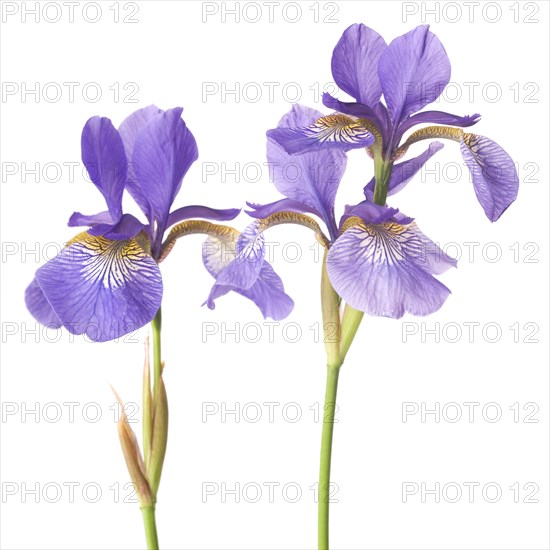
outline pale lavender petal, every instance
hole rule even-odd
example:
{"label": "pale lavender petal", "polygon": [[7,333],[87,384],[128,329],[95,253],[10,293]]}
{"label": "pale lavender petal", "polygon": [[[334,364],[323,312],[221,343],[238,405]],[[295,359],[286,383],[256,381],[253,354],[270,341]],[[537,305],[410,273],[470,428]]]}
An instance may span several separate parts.
{"label": "pale lavender petal", "polygon": [[387,46],[384,40],[377,32],[362,24],[353,24],[345,30],[333,52],[331,66],[334,79],[338,87],[353,97],[359,102],[372,107],[378,102],[382,93],[382,89],[378,77],[378,65],[380,57]]}
{"label": "pale lavender petal", "polygon": [[397,125],[409,115],[418,111],[428,104],[436,100],[450,80],[450,63],[446,52],[438,38],[430,32],[428,25],[421,25],[392,41],[390,45],[385,49],[380,58],[378,72],[385,100],[394,124]]}
{"label": "pale lavender petal", "polygon": [[195,205],[188,206],[182,207],[170,213],[168,218],[167,227],[188,219],[195,218],[202,218],[210,220],[223,221],[232,220],[240,213],[240,209],[216,209],[205,206]]}
{"label": "pale lavender petal", "polygon": [[[394,164],[388,185],[388,195],[392,195],[402,190],[420,170],[427,161],[436,153],[443,148],[443,144],[439,142],[432,142],[424,152],[416,157],[400,163]],[[373,177],[364,189],[367,199],[372,196],[375,186],[375,180]]]}
{"label": "pale lavender petal", "polygon": [[406,226],[390,222],[379,225],[356,226],[349,229],[339,238],[330,250],[327,259],[327,268],[330,280],[337,293],[350,305],[354,308],[372,315],[399,318],[407,312],[416,315],[427,315],[439,309],[450,294],[450,290],[431,275],[432,257],[426,255],[421,234],[415,224]]}
{"label": "pale lavender petal", "polygon": [[519,180],[515,164],[509,155],[498,144],[486,137],[472,134],[465,134],[460,146],[463,158],[472,175],[475,193],[487,216],[492,222],[497,221],[502,214],[517,197],[519,184]]}
{"label": "pale lavender petal", "polygon": [[134,146],[137,136],[142,129],[156,116],[165,112],[154,105],[149,105],[130,114],[119,126],[119,133],[123,141],[128,161],[128,163],[132,161]]}
{"label": "pale lavender petal", "polygon": [[108,341],[136,330],[151,321],[160,307],[162,296],[162,279],[157,263],[141,249],[135,241],[110,241],[101,237],[88,236],[83,240],[73,243],[37,271],[36,279],[47,300],[65,327],[73,334],[86,334],[93,341]]}
{"label": "pale lavender petal", "polygon": [[83,130],[81,140],[82,159],[90,177],[104,197],[113,220],[118,220],[122,215],[122,196],[125,185],[127,173],[127,161],[123,143],[121,137],[108,118],[101,118],[96,116],[89,119],[86,123]]}
{"label": "pale lavender petal", "polygon": [[33,280],[27,288],[25,292],[25,300],[27,308],[36,320],[43,325],[52,328],[60,328],[62,324],[44,295],[35,278]]}

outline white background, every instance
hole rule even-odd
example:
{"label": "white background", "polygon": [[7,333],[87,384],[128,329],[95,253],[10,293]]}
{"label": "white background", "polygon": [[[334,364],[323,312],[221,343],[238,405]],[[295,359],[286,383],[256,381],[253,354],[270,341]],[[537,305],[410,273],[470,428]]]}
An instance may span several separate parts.
{"label": "white background", "polygon": [[[425,233],[459,259],[459,268],[440,277],[453,293],[441,311],[427,318],[365,319],[341,372],[332,477],[339,488],[331,512],[331,541],[334,549],[548,549],[548,4],[544,2],[499,3],[331,2],[306,2],[273,4],[272,22],[265,2],[240,3],[240,21],[221,7],[206,18],[201,2],[100,2],[100,19],[94,6],[76,5],[71,23],[69,8],[58,1],[23,21],[23,4],[3,2],[2,49],[3,92],[2,101],[2,482],[2,548],[143,548],[144,542],[138,504],[122,502],[128,477],[117,439],[111,383],[126,401],[139,402],[145,328],[118,342],[95,344],[66,333],[39,329],[25,307],[22,294],[34,273],[74,232],[65,222],[74,210],[92,213],[103,210],[103,199],[77,166],[72,177],[66,163],[80,163],[80,132],[90,115],[109,116],[116,125],[133,110],[154,103],[164,109],[180,105],[199,146],[200,157],[186,177],[175,207],[197,203],[224,208],[280,199],[265,169],[256,182],[254,167],[265,162],[265,134],[289,108],[298,89],[301,103],[324,110],[316,91],[332,81],[329,57],[346,26],[363,21],[388,41],[426,21],[450,54],[453,86],[435,108],[459,114],[483,114],[475,131],[499,142],[519,165],[520,197],[495,225],[488,222],[477,202],[457,146],[449,141],[405,190],[389,202],[415,218]],[[311,487],[317,479],[321,425],[314,413],[324,394],[324,345],[314,337],[320,318],[318,283],[321,265],[314,260],[312,235],[306,230],[280,226],[268,233],[268,240],[279,243],[273,264],[297,305],[289,318],[273,328],[273,338],[254,304],[234,294],[220,299],[215,312],[201,306],[213,281],[200,264],[201,237],[181,240],[162,267],[165,284],[163,346],[170,406],[170,437],[157,510],[161,548],[314,548],[316,543],[316,505]],[[363,186],[372,176],[371,162],[359,151],[352,151],[337,201],[338,210],[361,199]],[[413,415],[402,421],[404,402],[442,410],[441,417]],[[209,89],[241,87],[238,95],[204,95],[205,82]],[[417,484],[419,492],[402,501],[403,482]],[[298,243],[303,257],[292,263],[294,249],[282,249],[287,242]],[[419,489],[441,487],[440,503]],[[219,407],[220,413],[203,418],[204,406]],[[23,163],[41,173],[22,178]],[[479,403],[470,422],[465,402]],[[503,491],[499,502],[489,503],[496,485]],[[222,172],[240,163],[240,178]],[[240,487],[240,502],[222,490]],[[220,492],[203,498],[205,482]],[[248,220],[244,212],[233,224],[242,229]],[[21,94],[38,83],[40,96]],[[536,483],[535,503],[523,503],[531,491]],[[469,503],[467,482],[478,483]],[[453,423],[457,408],[447,403],[459,403],[462,418]],[[462,487],[462,497],[453,504],[456,484]],[[240,403],[238,415],[220,415]],[[513,484],[519,483],[519,503],[514,502]],[[271,423],[266,402],[276,403]],[[223,330],[237,328],[240,342]],[[203,172],[215,165],[221,171],[211,176]],[[39,494],[22,494],[38,484]],[[71,99],[67,82],[77,83]],[[266,82],[276,83],[271,99]],[[500,408],[501,420],[488,422]],[[71,419],[67,402],[76,403]],[[37,415],[21,413],[37,406]]]}

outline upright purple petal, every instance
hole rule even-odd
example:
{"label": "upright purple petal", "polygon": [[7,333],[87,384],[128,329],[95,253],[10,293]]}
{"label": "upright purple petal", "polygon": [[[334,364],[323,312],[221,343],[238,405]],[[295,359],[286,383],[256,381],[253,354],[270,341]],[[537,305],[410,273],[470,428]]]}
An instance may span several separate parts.
{"label": "upright purple petal", "polygon": [[153,116],[147,125],[142,128],[135,140],[132,162],[136,182],[128,181],[128,188],[138,203],[144,205],[144,210],[152,226],[157,225],[159,235],[163,232],[166,226],[171,206],[181,186],[182,180],[191,165],[198,157],[198,151],[195,139],[181,118],[182,108],[174,108]]}
{"label": "upright purple petal", "polygon": [[127,161],[123,143],[121,137],[108,118],[101,118],[96,116],[89,119],[84,126],[81,139],[82,159],[91,179],[105,198],[108,208],[113,220],[118,220],[122,215],[122,196],[125,186],[127,171]]}
{"label": "upright purple petal", "polygon": [[472,175],[475,193],[487,216],[492,222],[497,221],[502,214],[518,196],[519,180],[514,162],[508,154],[498,144],[486,137],[473,134],[464,134],[460,147],[463,158]]}
{"label": "upright purple petal", "polygon": [[353,97],[359,102],[372,108],[379,101],[382,91],[378,75],[378,65],[380,57],[387,46],[384,40],[377,32],[362,24],[353,24],[345,30],[334,50],[331,63],[332,73],[338,87]]}
{"label": "upright purple petal", "polygon": [[421,25],[409,32],[393,40],[381,55],[378,72],[385,100],[393,122],[396,125],[410,114],[416,112],[437,99],[450,79],[450,63],[446,52],[438,38],[430,32],[428,25]]}
{"label": "upright purple petal", "polygon": [[[354,308],[372,315],[399,318],[407,312],[416,315],[426,315],[438,310],[451,292],[431,274],[440,273],[454,264],[437,246],[420,232],[415,224],[405,225],[393,222],[385,222],[381,224],[368,224],[350,228],[339,238],[330,250],[327,257],[327,267],[329,278],[337,293]],[[439,249],[441,262],[436,264],[434,256]],[[427,253],[425,248],[429,243],[430,249]]]}
{"label": "upright purple petal", "polygon": [[[272,139],[268,139],[267,148],[267,158],[271,168],[273,180],[278,191],[289,199],[303,204],[319,214],[331,232],[336,230],[336,225],[334,219],[334,203],[337,190],[346,167],[347,157],[342,151],[332,150],[321,150],[296,156],[292,156],[280,145]],[[289,113],[283,117],[279,124],[279,128],[283,129],[293,126],[306,126],[316,120],[321,113],[306,107],[295,105]]]}
{"label": "upright purple petal", "polygon": [[33,280],[27,288],[25,292],[25,300],[27,308],[36,320],[43,325],[52,328],[60,328],[62,323],[50,305],[35,278]]}
{"label": "upright purple petal", "polygon": [[87,334],[93,341],[109,341],[136,330],[152,320],[160,306],[162,297],[162,281],[160,271],[155,261],[143,251],[135,241],[113,241],[89,235],[62,250],[59,255],[40,268],[36,274],[36,279],[45,297],[64,326],[73,334]]}
{"label": "upright purple petal", "polygon": [[194,218],[202,218],[210,220],[223,221],[232,220],[240,213],[240,209],[216,209],[204,206],[196,205],[192,205],[188,206],[182,207],[170,213],[167,224],[168,227],[182,221]]}
{"label": "upright purple petal", "polygon": [[[424,152],[416,157],[400,163],[394,164],[388,185],[388,195],[392,195],[402,190],[407,184],[420,170],[427,161],[436,153],[443,148],[443,144],[439,142],[432,142]],[[367,198],[371,197],[375,187],[375,180],[373,177],[364,189]]]}
{"label": "upright purple petal", "polygon": [[126,118],[120,125],[118,130],[123,142],[127,156],[128,162],[132,161],[134,146],[137,137],[140,131],[154,118],[158,115],[165,112],[154,105],[150,105],[146,107],[135,111]]}
{"label": "upright purple petal", "polygon": [[[245,285],[249,288],[242,288],[237,286],[243,282],[234,268],[242,269],[244,264],[235,262],[236,257],[235,248],[238,237],[238,231],[231,238],[226,235],[217,237],[209,237],[203,248],[203,262],[206,268],[213,277],[217,279],[208,297],[206,303],[210,309],[215,309],[215,300],[231,291],[234,291],[253,301],[259,308],[265,318],[269,317],[275,320],[280,320],[288,316],[293,309],[294,303],[290,297],[284,292],[284,287],[280,278],[262,257],[255,267],[260,267],[256,274],[254,282],[249,286],[249,280],[245,279]],[[257,228],[257,224],[253,224],[249,231],[253,239]],[[228,269],[230,277],[222,275]],[[241,236],[241,251],[244,243]],[[220,284],[224,279],[228,284]]]}

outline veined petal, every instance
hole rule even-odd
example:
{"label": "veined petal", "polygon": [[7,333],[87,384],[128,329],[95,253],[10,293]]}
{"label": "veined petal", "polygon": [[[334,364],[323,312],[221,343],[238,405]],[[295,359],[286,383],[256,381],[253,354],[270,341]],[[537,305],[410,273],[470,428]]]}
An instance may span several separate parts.
{"label": "veined petal", "polygon": [[73,334],[87,334],[93,341],[108,341],[138,329],[153,319],[160,306],[162,297],[162,281],[160,271],[155,261],[142,250],[135,240],[123,241],[112,241],[84,233],[80,235],[56,257],[40,268],[36,274],[36,279],[45,297],[64,326]]}
{"label": "veined petal", "polygon": [[335,114],[322,117],[318,119],[310,126],[299,128],[280,127],[267,132],[268,137],[283,147],[286,152],[293,155],[325,148],[335,148],[345,152],[357,148],[363,148],[372,145],[375,139],[362,119],[353,119],[344,115]]}
{"label": "veined petal", "polygon": [[165,112],[154,105],[150,105],[146,107],[135,111],[126,118],[124,120],[119,127],[119,133],[123,141],[128,161],[128,163],[132,161],[134,146],[137,136],[142,129],[154,118],[158,115]]}
{"label": "veined petal", "polygon": [[74,212],[71,216],[68,222],[68,226],[71,227],[86,226],[91,227],[95,225],[104,224],[113,224],[114,222],[113,218],[109,212],[110,211],[106,211],[93,215],[85,215],[78,212]]}
{"label": "veined petal", "polygon": [[416,315],[426,315],[438,310],[442,305],[450,293],[449,289],[432,276],[432,251],[427,257],[425,249],[428,242],[436,248],[435,244],[424,236],[414,224],[404,225],[393,222],[385,222],[381,224],[367,224],[354,226],[346,231],[336,242],[329,252],[327,258],[327,268],[330,280],[336,291],[346,302],[354,308],[372,315],[399,318],[406,312]]}
{"label": "veined petal", "polygon": [[361,203],[352,206],[348,205],[345,206],[345,210],[340,223],[341,227],[347,219],[354,216],[362,219],[367,224],[379,224],[387,221],[394,217],[400,210],[386,206],[379,205],[370,201],[362,201]]}
{"label": "veined petal", "polygon": [[376,123],[378,120],[377,116],[374,110],[367,105],[357,102],[343,102],[335,98],[325,91],[322,97],[323,104],[328,108],[341,113],[359,118],[366,118],[371,120]]}
{"label": "veined petal", "polygon": [[193,218],[201,218],[218,221],[225,221],[234,219],[240,212],[240,209],[216,209],[205,206],[193,205],[182,207],[170,213],[167,224],[168,227],[179,222]]}
{"label": "veined petal", "polygon": [[[217,281],[211,291],[206,303],[210,309],[215,309],[215,300],[233,290],[254,302],[259,308],[265,318],[269,317],[275,320],[280,320],[288,316],[293,309],[294,303],[290,297],[285,293],[283,283],[266,260],[262,260],[262,264],[255,281],[248,289],[244,289],[229,285],[223,285]],[[231,236],[226,235],[220,236],[209,236],[203,248],[203,261],[206,268],[212,276],[218,279],[221,273],[235,261],[235,245],[239,235],[236,230]]]}
{"label": "veined petal", "polygon": [[381,96],[382,90],[378,76],[378,65],[380,57],[387,46],[384,40],[377,32],[362,24],[353,24],[345,30],[334,50],[331,63],[332,73],[338,87],[353,97],[359,102],[371,107],[377,103]]}
{"label": "veined petal", "polygon": [[124,214],[118,223],[114,224],[101,224],[95,225],[89,229],[88,234],[95,236],[101,236],[111,240],[130,240],[146,227],[146,226],[131,214]]}
{"label": "veined petal", "polygon": [[475,193],[487,216],[492,222],[497,221],[502,214],[518,196],[519,179],[514,162],[508,154],[495,142],[483,136],[465,133],[460,145],[463,158],[472,175]]}
{"label": "veined petal", "polygon": [[[166,226],[171,206],[175,197],[181,186],[182,180],[191,165],[198,157],[198,151],[195,138],[181,118],[182,108],[174,108],[153,116],[147,125],[140,130],[135,140],[132,161],[136,182],[128,181],[128,189],[139,204],[145,205],[145,212],[152,226],[158,225],[159,241]],[[158,241],[155,247],[160,246]]]}
{"label": "veined petal", "polygon": [[25,300],[27,308],[36,320],[43,325],[52,328],[60,328],[62,324],[44,295],[35,278],[33,280],[27,288],[25,292]]}
{"label": "veined petal", "polygon": [[[267,159],[272,170],[271,174],[276,187],[280,193],[289,199],[303,204],[310,209],[309,212],[319,214],[332,234],[336,231],[336,224],[334,218],[334,203],[337,190],[346,167],[347,157],[341,150],[327,149],[313,151],[299,155],[293,156],[286,151],[284,146],[269,137],[267,145]],[[290,130],[290,127],[308,126],[319,118],[320,112],[302,106],[296,105],[282,118],[276,131],[281,130]]]}
{"label": "veined petal", "polygon": [[459,127],[468,127],[476,124],[481,119],[481,115],[477,113],[473,115],[469,115],[461,116],[439,111],[424,111],[411,116],[402,122],[399,128],[399,138],[407,131],[414,126],[420,124],[441,124]]}
{"label": "veined petal", "polygon": [[[436,153],[443,148],[443,144],[439,142],[432,142],[424,152],[416,157],[400,163],[397,163],[393,165],[388,186],[388,195],[392,195],[403,189],[407,184],[420,170],[427,161]],[[371,197],[375,187],[375,180],[373,177],[364,189],[367,198]]]}
{"label": "veined petal", "polygon": [[322,217],[321,213],[314,209],[299,201],[288,199],[283,199],[264,205],[260,205],[248,202],[247,205],[254,210],[245,212],[250,216],[259,219],[266,218],[274,214],[282,212],[309,213]]}
{"label": "veined petal", "polygon": [[108,118],[103,118],[96,116],[89,119],[84,126],[81,139],[82,159],[90,177],[104,197],[113,220],[118,221],[122,215],[122,195],[124,190],[127,173],[127,161],[123,143],[121,137]]}
{"label": "veined petal", "polygon": [[379,77],[384,95],[393,123],[397,125],[409,115],[421,109],[428,104],[436,100],[450,80],[450,63],[444,48],[438,38],[430,32],[428,25],[421,25],[409,32],[393,40],[381,55],[378,70]]}

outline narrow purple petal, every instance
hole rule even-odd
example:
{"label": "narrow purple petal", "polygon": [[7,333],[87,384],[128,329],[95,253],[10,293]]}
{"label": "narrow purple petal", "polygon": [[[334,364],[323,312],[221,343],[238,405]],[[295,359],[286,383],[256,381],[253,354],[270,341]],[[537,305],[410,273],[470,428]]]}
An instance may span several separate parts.
{"label": "narrow purple petal", "polygon": [[68,222],[68,226],[71,227],[87,226],[90,227],[101,224],[113,224],[114,221],[109,211],[105,211],[94,215],[85,215],[78,212],[74,212],[71,216]]}
{"label": "narrow purple petal", "polygon": [[353,24],[345,30],[333,52],[331,66],[334,79],[338,87],[353,97],[359,102],[372,107],[378,102],[382,93],[382,89],[378,77],[378,65],[380,57],[387,46],[384,40],[377,32],[362,24]]}
{"label": "narrow purple petal", "polygon": [[[342,151],[327,149],[292,156],[279,144],[272,139],[268,139],[267,148],[267,160],[272,170],[271,174],[275,185],[279,192],[289,199],[301,203],[310,208],[310,212],[319,213],[331,233],[337,229],[334,219],[334,203],[337,190],[346,167],[347,157]],[[291,111],[283,117],[279,124],[279,129],[285,129],[289,126],[305,126],[315,121],[320,113],[312,109],[298,105],[293,107]]]}
{"label": "narrow purple petal", "polygon": [[323,104],[328,108],[336,111],[345,114],[359,118],[366,118],[378,124],[378,119],[376,114],[373,109],[361,103],[351,102],[343,102],[333,97],[329,93],[325,92],[322,97]]}
{"label": "narrow purple petal", "polygon": [[44,295],[35,278],[33,280],[27,288],[25,292],[25,300],[27,308],[36,320],[43,325],[52,328],[60,328],[62,324]]}
{"label": "narrow purple petal", "polygon": [[127,161],[123,143],[121,137],[108,118],[101,118],[96,116],[89,119],[84,126],[81,139],[82,159],[91,179],[105,198],[109,211],[114,220],[118,220],[122,215],[122,195],[124,190],[127,173]]}
{"label": "narrow purple petal", "polygon": [[87,232],[91,235],[96,236],[101,236],[111,240],[129,240],[136,236],[139,232],[145,228],[145,225],[132,215],[130,214],[124,214],[118,223],[114,224],[101,224],[95,225]]}
{"label": "narrow purple petal", "polygon": [[136,182],[128,181],[128,189],[140,205],[145,205],[144,210],[152,227],[157,223],[160,237],[166,226],[171,206],[181,186],[182,180],[191,165],[198,157],[198,151],[195,139],[181,118],[182,108],[174,108],[158,114],[152,118],[147,125],[143,127],[136,137],[132,159]]}
{"label": "narrow purple petal", "polygon": [[36,279],[47,300],[65,327],[73,334],[87,334],[93,341],[108,341],[138,329],[151,321],[160,306],[162,297],[162,281],[160,271],[155,261],[143,251],[135,241],[110,241],[101,237],[88,236],[82,240],[73,243],[37,271]]}
{"label": "narrow purple petal", "polygon": [[463,158],[472,175],[475,193],[487,216],[492,222],[497,221],[502,214],[518,196],[519,179],[514,162],[508,154],[498,144],[486,137],[473,134],[465,134],[460,146]]}
{"label": "narrow purple petal", "polygon": [[480,114],[461,116],[439,111],[424,111],[411,116],[402,122],[399,128],[399,136],[401,136],[412,127],[419,124],[435,124],[450,125],[458,127],[469,127],[476,124],[481,118]]}
{"label": "narrow purple petal", "polygon": [[245,212],[250,216],[259,219],[266,218],[273,214],[283,212],[310,213],[322,217],[321,213],[315,209],[308,206],[301,202],[290,199],[283,199],[264,205],[260,205],[248,202],[247,203],[248,206],[254,210]]}
{"label": "narrow purple petal", "polygon": [[185,220],[193,218],[202,218],[211,220],[222,221],[232,220],[240,213],[240,209],[214,209],[209,207],[197,205],[190,205],[178,209],[170,213],[168,218],[167,227]]}
{"label": "narrow purple petal", "polygon": [[398,124],[409,115],[418,111],[428,104],[436,100],[450,80],[450,63],[446,52],[438,38],[430,32],[428,25],[421,25],[409,32],[393,40],[381,55],[378,72],[385,100],[394,124]]}
{"label": "narrow purple petal", "polygon": [[354,216],[361,218],[365,223],[369,224],[371,223],[378,224],[389,220],[396,215],[399,211],[398,209],[380,205],[367,201],[363,201],[356,205],[346,205],[344,213],[342,217],[341,224],[348,218]]}
{"label": "narrow purple petal", "polygon": [[414,315],[426,315],[438,310],[442,305],[450,293],[449,289],[431,275],[432,257],[426,255],[424,247],[427,240],[435,247],[436,245],[420,233],[415,224],[407,225],[388,222],[380,225],[373,224],[362,227],[358,226],[350,228],[337,240],[327,256],[327,268],[330,280],[337,293],[354,308],[372,315],[399,318],[408,312]]}
{"label": "narrow purple petal", "polygon": [[[425,163],[436,153],[443,148],[443,144],[439,142],[432,142],[424,152],[416,157],[400,163],[394,164],[388,185],[388,195],[392,195],[402,190],[407,184],[420,170]],[[373,177],[364,189],[367,199],[372,196],[375,186],[375,180]]]}

